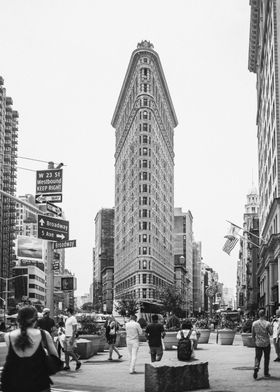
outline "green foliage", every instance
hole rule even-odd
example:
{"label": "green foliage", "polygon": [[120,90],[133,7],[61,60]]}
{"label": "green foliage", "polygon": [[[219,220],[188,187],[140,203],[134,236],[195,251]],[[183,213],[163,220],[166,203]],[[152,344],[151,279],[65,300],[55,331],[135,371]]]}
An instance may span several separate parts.
{"label": "green foliage", "polygon": [[170,285],[165,287],[159,292],[159,296],[162,306],[162,312],[165,313],[171,313],[179,317],[181,316],[183,312],[184,302],[185,302],[184,298],[178,289],[174,286]]}
{"label": "green foliage", "polygon": [[166,327],[169,330],[176,330],[180,329],[180,319],[175,315],[173,315],[167,320]]}
{"label": "green foliage", "polygon": [[92,312],[93,310],[93,306],[92,302],[86,302],[88,303],[84,303],[81,308],[82,310],[88,312]]}
{"label": "green foliage", "polygon": [[242,324],[242,332],[245,333],[251,333],[252,331],[252,329],[253,319],[249,319],[245,320]]}
{"label": "green foliage", "polygon": [[84,335],[97,334],[99,330],[98,326],[94,319],[90,316],[83,315],[79,317],[79,322],[81,326],[78,331],[79,336],[80,335]]}
{"label": "green foliage", "polygon": [[116,305],[115,306],[115,310],[123,317],[132,315],[136,314],[139,309],[139,305],[135,299],[130,297],[124,296],[118,300]]}
{"label": "green foliage", "polygon": [[195,322],[195,326],[196,328],[205,329],[209,329],[210,327],[210,323],[208,318],[202,318],[204,319],[200,319]]}

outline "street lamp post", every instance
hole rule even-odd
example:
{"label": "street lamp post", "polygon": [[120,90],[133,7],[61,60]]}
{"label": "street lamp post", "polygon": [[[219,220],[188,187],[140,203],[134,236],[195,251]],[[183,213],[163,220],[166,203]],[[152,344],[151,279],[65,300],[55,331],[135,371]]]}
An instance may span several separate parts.
{"label": "street lamp post", "polygon": [[23,275],[18,275],[8,278],[6,278],[0,277],[4,282],[5,280],[5,299],[2,299],[4,303],[4,322],[6,322],[6,316],[8,308],[8,282],[11,280],[15,279],[19,277],[28,276],[28,274],[21,274]]}

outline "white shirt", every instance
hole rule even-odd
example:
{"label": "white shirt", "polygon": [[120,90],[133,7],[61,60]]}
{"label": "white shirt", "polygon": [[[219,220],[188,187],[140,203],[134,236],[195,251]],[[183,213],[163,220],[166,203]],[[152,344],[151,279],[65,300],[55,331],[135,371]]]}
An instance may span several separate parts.
{"label": "white shirt", "polygon": [[[192,331],[189,337],[190,340],[197,340],[197,335],[195,330],[192,330]],[[189,329],[185,329],[183,330],[182,331],[185,338],[187,337],[190,331]],[[177,335],[177,339],[180,340],[181,338],[181,330],[179,331],[178,331]]]}
{"label": "white shirt", "polygon": [[278,329],[280,326],[280,321],[278,317],[275,321],[274,319],[273,326],[273,333],[272,337],[276,339],[278,336]]}
{"label": "white shirt", "polygon": [[126,334],[126,338],[128,342],[134,341],[139,342],[139,335],[142,334],[142,330],[139,324],[133,320],[131,320],[125,324]]}
{"label": "white shirt", "polygon": [[72,337],[73,333],[73,326],[78,324],[77,321],[77,319],[72,315],[66,319],[65,326],[65,336],[70,337],[68,336]]}

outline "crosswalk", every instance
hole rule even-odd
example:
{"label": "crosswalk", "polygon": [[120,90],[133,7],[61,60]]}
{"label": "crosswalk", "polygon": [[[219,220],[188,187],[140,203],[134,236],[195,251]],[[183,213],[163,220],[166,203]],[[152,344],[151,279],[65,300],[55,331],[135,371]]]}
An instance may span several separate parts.
{"label": "crosswalk", "polygon": [[[91,391],[87,391],[83,389],[78,389],[80,390],[74,389],[68,389],[53,387],[51,387],[51,392],[89,392]],[[0,378],[1,380],[1,375],[2,373],[3,367],[0,366]],[[1,387],[1,381],[0,384],[0,391],[2,390]]]}

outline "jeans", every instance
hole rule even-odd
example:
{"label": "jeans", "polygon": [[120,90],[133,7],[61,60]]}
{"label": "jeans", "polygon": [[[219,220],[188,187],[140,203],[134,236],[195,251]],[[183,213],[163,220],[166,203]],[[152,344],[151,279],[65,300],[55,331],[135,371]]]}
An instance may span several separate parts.
{"label": "jeans", "polygon": [[270,354],[271,346],[269,345],[265,347],[255,347],[255,368],[258,369],[259,369],[262,356],[262,353],[264,353],[264,375],[270,374],[269,373],[269,366]]}
{"label": "jeans", "polygon": [[130,372],[134,372],[135,370],[135,365],[138,351],[139,347],[139,341],[133,340],[135,341],[127,341],[127,345],[129,356],[129,370]]}

